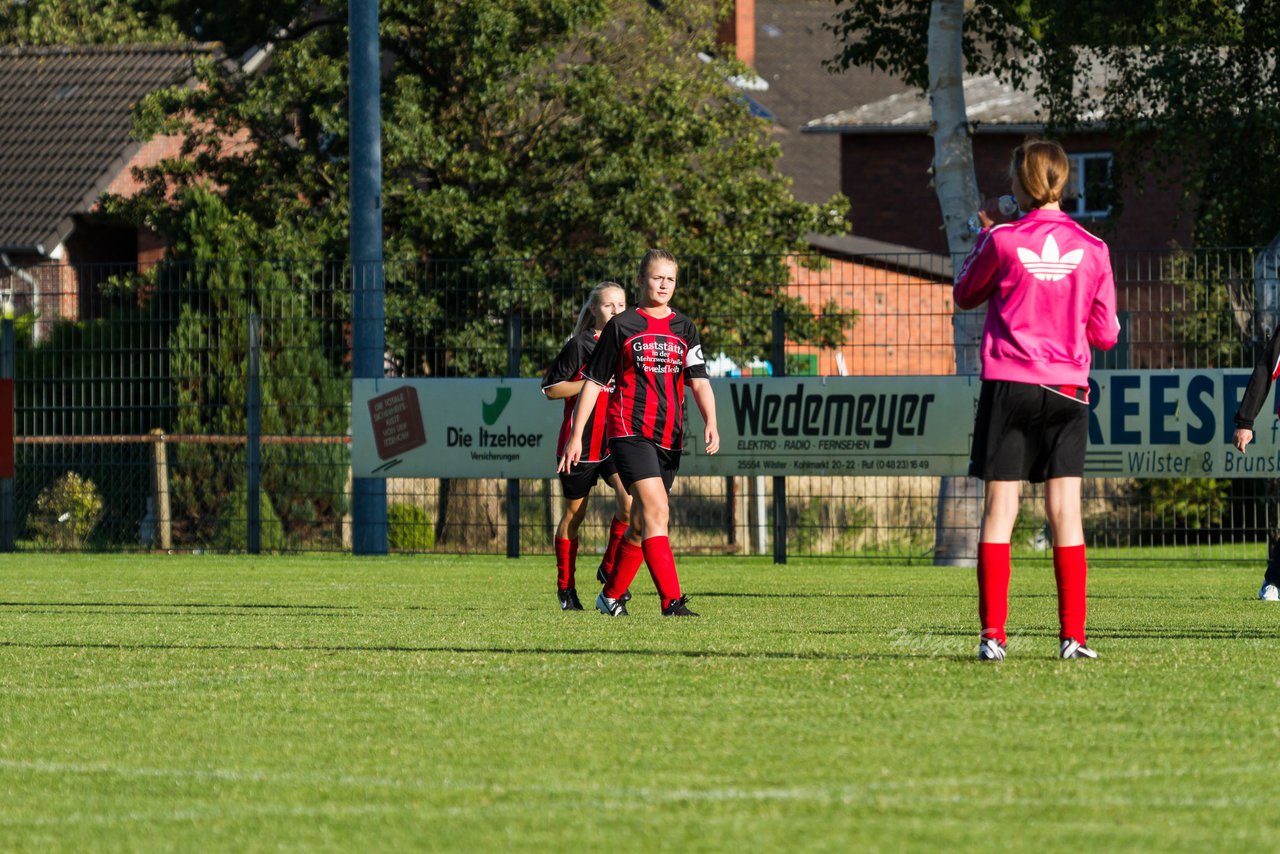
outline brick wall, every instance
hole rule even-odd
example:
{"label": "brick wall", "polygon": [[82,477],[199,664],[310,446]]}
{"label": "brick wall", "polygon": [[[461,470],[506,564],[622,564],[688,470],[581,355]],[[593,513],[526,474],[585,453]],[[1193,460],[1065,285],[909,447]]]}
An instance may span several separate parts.
{"label": "brick wall", "polygon": [[[947,242],[930,170],[933,157],[933,139],[922,133],[904,134],[851,134],[841,137],[841,189],[850,199],[852,231],[857,235],[938,253],[947,253]],[[1163,186],[1165,175],[1147,174],[1143,194],[1130,187],[1125,190],[1119,215],[1107,220],[1081,221],[1085,227],[1107,240],[1113,251],[1162,249],[1174,242],[1189,246],[1192,220],[1179,210],[1180,186]],[[979,188],[984,195],[998,195],[1009,191],[1008,170],[1010,152],[1025,136],[985,133],[974,136],[974,159]],[[1101,134],[1081,134],[1062,140],[1068,152],[1118,151],[1116,141]],[[1130,173],[1134,167],[1121,164]]]}
{"label": "brick wall", "polygon": [[107,189],[108,193],[129,197],[141,189],[141,184],[133,177],[133,169],[154,165],[164,159],[176,157],[181,153],[182,138],[178,136],[158,136],[148,141],[136,152],[127,165],[113,180]]}
{"label": "brick wall", "polygon": [[[946,375],[955,373],[952,328],[952,289],[950,283],[861,263],[832,259],[826,269],[813,270],[803,267],[795,257],[789,261],[792,292],[818,311],[833,301],[845,315],[857,311],[860,317],[849,329],[841,349],[849,376],[923,375]],[[818,375],[841,375],[835,350],[789,345],[788,353],[817,355]]]}

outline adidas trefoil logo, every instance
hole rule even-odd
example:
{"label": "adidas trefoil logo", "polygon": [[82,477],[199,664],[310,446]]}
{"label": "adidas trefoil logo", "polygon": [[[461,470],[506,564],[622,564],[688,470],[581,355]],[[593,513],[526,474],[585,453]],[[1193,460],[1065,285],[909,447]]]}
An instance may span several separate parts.
{"label": "adidas trefoil logo", "polygon": [[1018,257],[1029,272],[1042,281],[1059,281],[1071,273],[1083,261],[1084,249],[1077,249],[1060,256],[1059,246],[1051,233],[1046,240],[1039,256],[1033,250],[1022,247],[1017,248]]}

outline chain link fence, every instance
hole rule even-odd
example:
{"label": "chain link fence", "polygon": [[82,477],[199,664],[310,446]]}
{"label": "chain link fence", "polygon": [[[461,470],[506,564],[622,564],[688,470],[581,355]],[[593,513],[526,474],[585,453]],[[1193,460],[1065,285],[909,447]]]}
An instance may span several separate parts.
{"label": "chain link fence", "polygon": [[[13,319],[4,324],[3,345],[14,382],[15,474],[6,536],[20,550],[342,551],[350,549],[350,269],[339,261],[166,262],[152,267],[46,265],[0,271],[0,293]],[[699,322],[710,367],[717,375],[910,376],[955,373],[950,258],[932,255],[724,255],[683,259],[675,306]],[[386,374],[403,377],[541,376],[568,336],[588,288],[601,280],[632,284],[639,258],[386,263]],[[780,536],[789,555],[928,561],[934,541],[937,477],[794,477],[786,482],[785,518],[777,518],[772,477],[681,477],[673,492],[672,521],[679,550],[720,554],[776,554]],[[1200,250],[1115,256],[1122,335],[1119,346],[1095,357],[1095,368],[1250,368],[1280,314],[1280,282],[1273,253],[1256,250]],[[1277,523],[1277,481],[1090,479],[1085,482],[1086,525],[1095,560],[1105,560],[1109,550],[1156,546],[1221,560],[1261,560],[1267,532]],[[545,479],[522,481],[514,493],[503,480],[389,479],[389,541],[394,551],[506,553],[509,520],[519,518],[518,550],[547,555],[563,504],[550,455]],[[1028,487],[1017,539],[1029,552],[1046,546],[1042,490]],[[602,493],[582,529],[583,553],[603,547],[612,504]]]}

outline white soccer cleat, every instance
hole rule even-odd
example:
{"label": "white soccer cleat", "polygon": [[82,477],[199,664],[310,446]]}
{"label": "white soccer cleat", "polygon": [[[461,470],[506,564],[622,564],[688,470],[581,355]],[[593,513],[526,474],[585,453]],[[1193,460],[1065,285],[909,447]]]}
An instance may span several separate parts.
{"label": "white soccer cleat", "polygon": [[1067,638],[1061,641],[1060,654],[1060,659],[1097,659],[1098,655],[1096,652],[1073,638]]}
{"label": "white soccer cleat", "polygon": [[1005,645],[1000,643],[995,638],[981,638],[977,653],[977,658],[981,661],[1001,661],[1005,659]]}
{"label": "white soccer cleat", "polygon": [[596,601],[596,608],[604,615],[612,617],[625,617],[629,615],[624,603],[619,600],[612,599],[605,596],[602,590],[598,595]]}
{"label": "white soccer cleat", "polygon": [[1280,601],[1280,587],[1274,584],[1269,583],[1265,583],[1260,589],[1258,595],[1259,600],[1273,602]]}

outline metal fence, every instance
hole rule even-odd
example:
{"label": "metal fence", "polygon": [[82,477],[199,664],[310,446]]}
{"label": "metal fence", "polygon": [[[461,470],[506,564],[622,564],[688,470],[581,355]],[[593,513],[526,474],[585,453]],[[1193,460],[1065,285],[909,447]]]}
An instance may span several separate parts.
{"label": "metal fence", "polygon": [[[338,261],[167,262],[153,267],[44,265],[0,271],[0,294],[12,319],[4,324],[0,367],[14,378],[15,473],[9,510],[0,502],[0,543],[22,550],[349,550],[350,269]],[[683,259],[675,306],[699,321],[712,370],[722,375],[938,375],[955,373],[950,258],[930,255],[790,256],[735,255]],[[387,375],[409,377],[540,376],[566,340],[588,287],[599,281],[633,282],[638,258],[388,263],[385,268]],[[921,477],[800,477],[787,480],[784,518],[777,518],[771,478],[683,477],[674,487],[672,519],[678,551],[726,554],[774,554],[781,536],[788,554],[928,561],[933,547],[938,479]],[[1201,250],[1116,256],[1122,342],[1094,360],[1097,368],[1249,367],[1277,318],[1280,287],[1273,256],[1254,250]],[[1154,545],[1152,560],[1179,555],[1227,560],[1260,560],[1278,512],[1275,481],[1087,479],[1085,486],[1086,525],[1095,560],[1106,560],[1110,550]],[[548,457],[546,479],[520,482],[516,509],[505,481],[389,480],[389,541],[394,551],[507,553],[509,539],[523,553],[548,553],[563,501]],[[1027,489],[1017,545],[1032,552],[1045,544],[1042,492]],[[601,496],[581,532],[584,554],[603,546],[611,503]]]}

